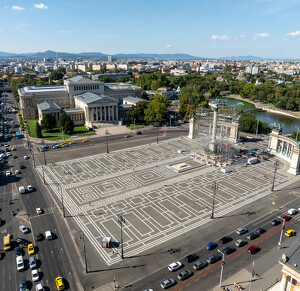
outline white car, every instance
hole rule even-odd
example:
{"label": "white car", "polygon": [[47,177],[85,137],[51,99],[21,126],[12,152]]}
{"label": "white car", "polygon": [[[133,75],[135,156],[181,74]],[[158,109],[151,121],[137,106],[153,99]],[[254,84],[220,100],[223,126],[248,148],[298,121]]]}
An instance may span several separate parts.
{"label": "white car", "polygon": [[22,225],[20,226],[19,227],[19,228],[22,232],[23,233],[25,234],[29,232],[29,230],[26,226]]}
{"label": "white car", "polygon": [[40,208],[36,208],[37,215],[38,214],[42,214],[43,212],[44,211]]}
{"label": "white car", "polygon": [[28,192],[32,192],[33,191],[33,187],[30,185],[28,185],[27,188]]}
{"label": "white car", "polygon": [[242,227],[236,230],[237,235],[238,234],[241,235],[248,232],[248,230],[246,228]]}
{"label": "white car", "polygon": [[28,160],[30,158],[28,156],[24,156],[24,160]]}
{"label": "white car", "polygon": [[292,208],[288,210],[288,214],[290,215],[294,215],[298,213],[298,210],[293,208]]}
{"label": "white car", "polygon": [[20,171],[19,170],[15,170],[15,174],[20,174]]}
{"label": "white car", "polygon": [[45,290],[42,284],[40,283],[36,285],[35,290],[38,291],[44,291]]}
{"label": "white car", "polygon": [[10,171],[6,171],[6,176],[10,176],[11,174],[11,172]]}
{"label": "white car", "polygon": [[12,154],[8,152],[7,154],[8,158],[10,156],[12,156]]}
{"label": "white car", "polygon": [[38,270],[32,270],[32,281],[34,281],[34,282],[39,280],[40,278],[39,279],[39,274]]}
{"label": "white car", "polygon": [[176,262],[175,262],[171,264],[168,266],[168,270],[172,272],[176,271],[183,267],[182,263],[178,261]]}

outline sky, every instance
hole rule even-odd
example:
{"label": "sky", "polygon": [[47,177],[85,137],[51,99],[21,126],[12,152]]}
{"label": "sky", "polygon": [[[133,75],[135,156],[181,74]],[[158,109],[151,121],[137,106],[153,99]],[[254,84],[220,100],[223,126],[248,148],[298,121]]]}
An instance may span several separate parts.
{"label": "sky", "polygon": [[38,52],[49,50],[74,53],[87,52],[99,52],[111,55],[121,53],[184,53],[207,58],[248,55],[275,58],[300,58],[300,0],[165,0],[50,0],[41,2],[33,0],[0,0],[0,51],[17,53]]}

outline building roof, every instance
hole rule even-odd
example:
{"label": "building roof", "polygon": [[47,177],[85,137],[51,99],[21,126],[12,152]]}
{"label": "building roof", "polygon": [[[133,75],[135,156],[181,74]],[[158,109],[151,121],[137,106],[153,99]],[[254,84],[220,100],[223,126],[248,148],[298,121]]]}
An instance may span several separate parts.
{"label": "building roof", "polygon": [[294,270],[299,273],[300,271],[300,238],[298,237],[296,237],[296,238],[292,245],[291,245],[286,249],[285,253],[287,260],[285,263],[282,261],[279,262],[284,265]]}
{"label": "building roof", "polygon": [[85,78],[81,76],[77,76],[69,79],[67,79],[63,82],[70,84],[98,84],[99,86],[100,82],[92,80],[88,78]]}
{"label": "building roof", "polygon": [[44,101],[46,102],[43,102],[39,104],[37,104],[37,106],[42,112],[49,111],[60,111],[61,108],[55,103]]}
{"label": "building roof", "polygon": [[20,93],[23,95],[27,95],[44,94],[54,94],[63,93],[67,93],[67,90],[65,86],[63,85],[50,85],[48,86],[29,86],[19,89]]}
{"label": "building roof", "polygon": [[86,104],[99,103],[117,103],[117,101],[113,98],[103,95],[97,94],[90,92],[87,92],[77,95],[74,96],[75,99],[78,99]]}
{"label": "building roof", "polygon": [[140,87],[125,83],[105,83],[104,86],[104,90],[126,90],[124,89],[131,90],[142,90],[142,88]]}
{"label": "building roof", "polygon": [[141,98],[129,96],[128,97],[124,97],[123,100],[123,102],[130,102],[135,104],[139,102],[140,101],[147,101]]}
{"label": "building roof", "polygon": [[84,113],[84,110],[80,108],[71,108],[69,109],[62,109],[61,111],[64,113],[70,114],[73,113]]}

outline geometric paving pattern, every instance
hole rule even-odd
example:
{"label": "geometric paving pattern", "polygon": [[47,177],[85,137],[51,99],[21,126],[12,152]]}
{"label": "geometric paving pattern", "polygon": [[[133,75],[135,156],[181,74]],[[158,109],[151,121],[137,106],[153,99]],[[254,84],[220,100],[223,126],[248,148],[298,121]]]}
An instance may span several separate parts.
{"label": "geometric paving pattern", "polygon": [[[60,198],[59,184],[62,188],[64,205],[107,264],[116,264],[120,259],[118,247],[113,254],[112,249],[102,249],[101,244],[102,236],[110,236],[114,242],[120,242],[120,227],[118,223],[118,214],[125,214],[126,222],[123,228],[124,250],[125,257],[133,256],[148,251],[153,247],[193,229],[210,221],[212,198],[212,181],[217,181],[218,187],[215,199],[215,215],[220,216],[224,215],[269,194],[273,177],[274,161],[263,161],[245,168],[240,165],[233,165],[234,172],[223,174],[218,167],[205,166],[177,174],[165,166],[170,163],[186,159],[189,153],[195,146],[196,140],[190,140],[177,138],[155,144],[145,145],[106,154],[101,154],[85,158],[61,162],[44,167],[45,179],[55,193]],[[293,181],[295,177],[277,172],[275,188],[283,187]],[[186,154],[179,154],[178,149],[186,149]],[[41,174],[42,168],[37,167]],[[280,168],[285,166],[280,162]]]}

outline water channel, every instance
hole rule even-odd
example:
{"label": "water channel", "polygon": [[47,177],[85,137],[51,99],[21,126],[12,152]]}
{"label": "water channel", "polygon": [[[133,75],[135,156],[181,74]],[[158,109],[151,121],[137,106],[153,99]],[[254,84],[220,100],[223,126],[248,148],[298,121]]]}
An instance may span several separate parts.
{"label": "water channel", "polygon": [[[300,119],[299,119],[289,116],[281,114],[273,113],[265,111],[254,111],[253,113],[256,117],[258,119],[261,121],[268,123],[270,125],[275,122],[276,124],[281,123],[282,125],[283,130],[283,134],[289,134],[293,131],[297,131],[298,127],[300,130]],[[246,101],[230,98],[220,98],[222,99],[226,99],[227,101],[227,105],[230,106],[236,106],[244,110],[255,109],[255,105]]]}

